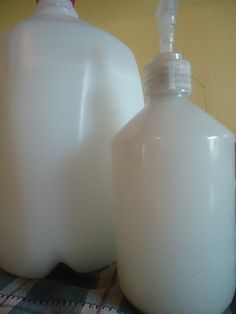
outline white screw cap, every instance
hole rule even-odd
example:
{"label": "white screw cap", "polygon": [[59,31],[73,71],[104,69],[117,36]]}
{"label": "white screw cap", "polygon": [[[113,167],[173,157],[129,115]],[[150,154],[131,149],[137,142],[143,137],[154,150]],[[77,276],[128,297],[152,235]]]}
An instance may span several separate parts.
{"label": "white screw cap", "polygon": [[144,74],[144,91],[146,95],[156,94],[169,92],[171,91],[177,93],[183,93],[190,96],[192,90],[191,65],[188,61],[184,60],[181,54],[177,53],[161,53],[158,57],[154,58],[152,62],[145,67]]}

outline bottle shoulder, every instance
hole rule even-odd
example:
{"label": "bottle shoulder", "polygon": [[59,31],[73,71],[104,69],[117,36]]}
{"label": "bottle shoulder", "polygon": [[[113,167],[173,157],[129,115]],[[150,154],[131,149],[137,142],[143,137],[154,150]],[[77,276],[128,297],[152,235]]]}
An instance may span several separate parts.
{"label": "bottle shoulder", "polygon": [[117,136],[116,140],[132,139],[143,138],[145,141],[153,138],[160,137],[164,140],[182,139],[186,141],[195,139],[213,137],[223,137],[234,141],[234,134],[210,115],[199,107],[187,99],[183,100],[175,100],[168,101],[168,99],[162,99],[148,105],[131,120],[120,132]]}
{"label": "bottle shoulder", "polygon": [[89,64],[96,68],[105,67],[107,72],[111,72],[115,75],[119,76],[123,73],[124,79],[135,79],[139,78],[139,73],[135,57],[129,48],[113,36],[104,31],[84,22],[78,20],[72,23],[53,21],[31,20],[27,20],[18,24],[8,33],[6,43],[7,48],[13,58],[19,60],[24,56],[26,47],[31,47],[26,54],[36,56],[38,61],[47,56],[51,56],[55,60],[64,60],[63,62],[73,63],[75,65],[82,61],[84,65]]}
{"label": "bottle shoulder", "polygon": [[30,18],[15,25],[8,34],[8,38],[17,37],[37,38],[41,37],[42,39],[55,40],[59,38],[61,42],[67,38],[67,42],[72,42],[74,46],[78,46],[82,48],[85,43],[90,46],[95,47],[98,51],[101,49],[108,53],[113,53],[118,55],[134,58],[132,51],[122,42],[119,39],[105,31],[95,26],[81,20],[77,18],[69,18],[65,17],[65,19],[40,19]]}

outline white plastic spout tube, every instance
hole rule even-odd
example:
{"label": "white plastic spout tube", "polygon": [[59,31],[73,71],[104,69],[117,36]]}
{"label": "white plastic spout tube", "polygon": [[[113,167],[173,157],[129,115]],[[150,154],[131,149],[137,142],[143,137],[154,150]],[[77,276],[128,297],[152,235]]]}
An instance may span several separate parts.
{"label": "white plastic spout tube", "polygon": [[160,45],[161,53],[168,52],[173,52],[174,40],[175,36],[176,22],[177,9],[178,5],[178,0],[160,0],[160,1],[156,14],[158,25],[160,36],[160,40],[161,44]]}

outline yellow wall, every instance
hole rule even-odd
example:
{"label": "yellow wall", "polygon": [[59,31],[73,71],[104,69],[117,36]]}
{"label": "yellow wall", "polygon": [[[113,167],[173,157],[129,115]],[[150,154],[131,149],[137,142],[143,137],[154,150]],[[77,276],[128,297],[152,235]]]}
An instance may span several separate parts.
{"label": "yellow wall", "polygon": [[[178,22],[176,46],[192,64],[193,70],[193,94],[192,99],[236,134],[236,0],[181,0]],[[158,51],[159,43],[155,20],[153,16],[156,8],[157,0],[81,0],[77,6],[81,18],[116,35],[130,47],[136,55],[140,71]],[[35,5],[35,0],[22,0],[18,1],[0,0],[0,32],[6,32],[17,22],[31,14]]]}

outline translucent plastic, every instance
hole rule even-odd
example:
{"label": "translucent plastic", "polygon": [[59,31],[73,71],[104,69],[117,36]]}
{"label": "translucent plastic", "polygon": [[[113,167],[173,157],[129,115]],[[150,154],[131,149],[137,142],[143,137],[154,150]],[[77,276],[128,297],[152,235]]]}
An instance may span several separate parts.
{"label": "translucent plastic", "polygon": [[150,104],[126,125],[115,138],[113,144],[113,157],[114,185],[116,196],[116,204],[118,260],[118,268],[121,287],[130,301],[144,313],[153,314],[220,314],[227,308],[233,298],[235,286],[235,213],[234,164],[234,138],[233,134],[207,114],[194,105],[184,96],[179,96],[170,93],[151,99]]}
{"label": "translucent plastic", "polygon": [[118,40],[105,32],[79,20],[70,0],[41,0],[33,16],[15,27],[7,36],[0,53],[6,56],[1,64],[0,83],[1,81],[0,141],[0,267],[9,272],[26,277],[43,277],[59,262],[65,263],[77,271],[86,272],[101,268],[115,260],[115,246],[111,170],[111,154],[110,143],[111,139],[125,123],[143,107],[143,95],[138,71],[134,56],[129,49]]}
{"label": "translucent plastic", "polygon": [[171,52],[173,52],[174,41],[176,24],[176,18],[177,12],[178,0],[160,0],[158,8],[156,14],[158,25],[160,36],[160,49],[162,53]]}
{"label": "translucent plastic", "polygon": [[191,95],[192,88],[191,63],[184,59],[180,53],[162,53],[153,59],[152,62],[145,66],[144,73],[144,93],[147,95],[156,95],[164,93],[170,91],[177,93],[183,93],[187,95]]}
{"label": "translucent plastic", "polygon": [[156,13],[157,22],[160,38],[160,48],[161,54],[154,58],[151,63],[146,66],[144,72],[144,90],[145,94],[151,95],[164,93],[170,91],[177,93],[183,93],[190,96],[192,88],[191,65],[187,60],[184,60],[182,54],[173,52],[175,35],[178,0],[160,0]]}

